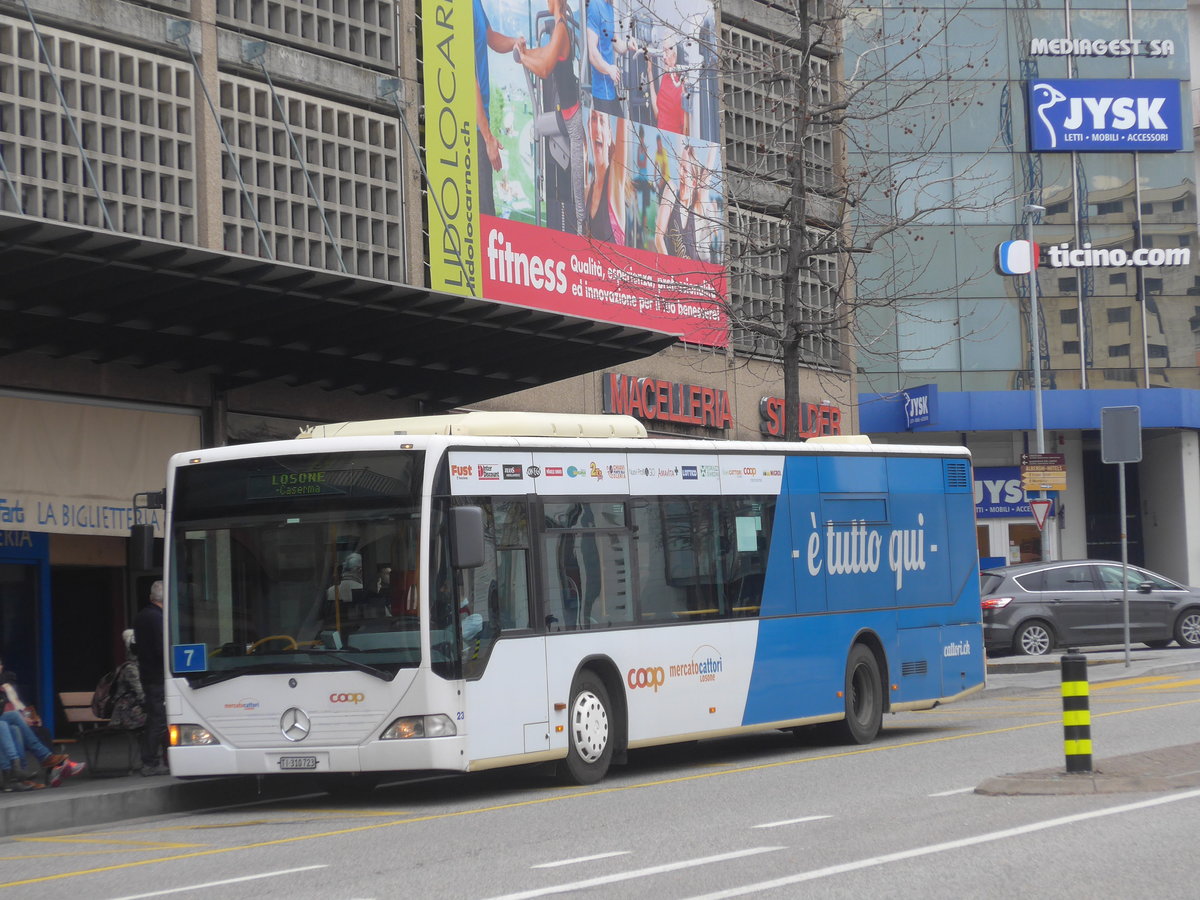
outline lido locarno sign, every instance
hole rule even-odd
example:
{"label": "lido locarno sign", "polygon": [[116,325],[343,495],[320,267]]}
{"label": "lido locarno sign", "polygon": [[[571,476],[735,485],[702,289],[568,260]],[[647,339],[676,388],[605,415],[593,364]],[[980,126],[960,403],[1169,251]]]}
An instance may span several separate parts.
{"label": "lido locarno sign", "polygon": [[1077,79],[1073,80],[1035,80],[1028,83],[1030,150],[1036,152],[1110,151],[1131,152],[1182,150],[1183,146],[1180,82],[1176,80],[1138,80]]}

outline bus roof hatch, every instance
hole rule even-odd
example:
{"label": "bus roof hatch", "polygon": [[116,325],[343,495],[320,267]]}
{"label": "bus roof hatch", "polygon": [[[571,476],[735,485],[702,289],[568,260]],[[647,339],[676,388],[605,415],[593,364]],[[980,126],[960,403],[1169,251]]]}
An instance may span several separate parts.
{"label": "bus roof hatch", "polygon": [[302,430],[297,438],[405,435],[518,436],[541,437],[606,438],[612,437],[644,438],[648,435],[643,424],[631,416],[513,412],[475,411],[467,413],[435,416],[385,419],[311,426]]}

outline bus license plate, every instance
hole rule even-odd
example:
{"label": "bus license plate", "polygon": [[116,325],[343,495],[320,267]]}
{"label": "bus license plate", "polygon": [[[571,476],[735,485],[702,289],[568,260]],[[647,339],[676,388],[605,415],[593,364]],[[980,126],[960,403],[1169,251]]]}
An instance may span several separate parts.
{"label": "bus license plate", "polygon": [[318,766],[318,760],[316,756],[284,756],[279,758],[279,766],[281,770],[301,770],[316,769]]}

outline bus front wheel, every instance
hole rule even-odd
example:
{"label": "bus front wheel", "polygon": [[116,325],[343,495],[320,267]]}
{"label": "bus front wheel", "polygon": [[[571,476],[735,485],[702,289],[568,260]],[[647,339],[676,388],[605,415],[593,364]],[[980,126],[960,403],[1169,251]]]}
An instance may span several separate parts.
{"label": "bus front wheel", "polygon": [[839,723],[840,736],[845,743],[866,744],[874,740],[881,728],[883,705],[882,684],[878,662],[874,654],[865,645],[857,644],[852,649],[847,660],[844,691],[845,719]]}
{"label": "bus front wheel", "polygon": [[561,775],[567,783],[582,785],[594,784],[602,779],[610,766],[613,753],[612,709],[608,693],[602,681],[595,673],[585,670],[579,674],[572,686],[569,705],[568,752]]}

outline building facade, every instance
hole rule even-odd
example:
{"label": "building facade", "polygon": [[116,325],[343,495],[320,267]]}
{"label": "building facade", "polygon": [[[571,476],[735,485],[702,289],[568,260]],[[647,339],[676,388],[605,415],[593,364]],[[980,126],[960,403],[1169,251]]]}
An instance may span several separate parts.
{"label": "building facade", "polygon": [[[736,331],[680,342],[678,323],[563,307],[483,278],[466,288],[447,286],[445,259],[460,247],[443,217],[454,215],[429,142],[446,138],[431,110],[448,82],[431,82],[430,36],[444,22],[411,0],[0,0],[0,378],[0,651],[39,707],[53,709],[55,691],[90,689],[123,653],[120,636],[160,572],[162,511],[151,508],[169,454],[190,448],[292,436],[305,424],[486,407],[639,414],[655,432],[750,439],[779,433],[782,383],[773,348]],[[721,77],[702,52],[718,29],[756,52],[782,53],[787,43],[747,24],[768,7],[749,4],[740,18],[689,17],[688,116],[677,126],[655,118],[640,66],[662,78],[668,51],[681,55],[660,14],[637,34],[654,52],[624,59],[632,98],[624,115],[626,135],[688,132],[666,140],[672,172],[698,171],[699,147],[721,149],[726,126],[741,147],[730,155],[730,177],[756,180],[754,109],[721,113]],[[806,349],[800,426],[812,434],[854,430],[848,362],[815,337]],[[678,230],[682,259],[700,239],[708,249],[704,271],[737,301],[776,304],[771,253],[730,275],[712,262],[723,249],[713,225],[724,220],[724,193],[707,183],[694,228]],[[498,173],[489,192],[512,240],[519,224],[539,225],[534,242],[566,247],[560,199],[574,183],[547,175],[558,147],[529,141],[543,203],[521,223],[518,184]],[[492,54],[496,106],[526,116],[546,87],[526,78],[509,55]],[[620,255],[654,254],[655,205],[648,199],[625,217]],[[586,9],[570,14],[584,109],[593,110],[595,90],[580,53]],[[761,229],[775,228],[771,198],[737,207]],[[666,295],[693,283],[693,265],[674,262]],[[157,537],[149,555],[129,537],[132,524],[150,525]],[[594,291],[614,309],[646,284]],[[514,28],[531,35],[546,22],[532,6]],[[459,39],[472,34],[466,4],[456,5]],[[662,190],[657,184],[630,178],[630,195]],[[587,149],[587,172],[594,181],[595,149]],[[462,77],[481,62],[467,52]]]}
{"label": "building facade", "polygon": [[[858,395],[863,430],[901,440],[962,441],[976,454],[980,555],[985,558],[1121,558],[1117,466],[1102,462],[1101,409],[1114,406],[1141,407],[1143,460],[1127,467],[1128,558],[1188,583],[1200,582],[1200,458],[1198,454],[1200,370],[1195,331],[1200,313],[1192,72],[1189,15],[1185,2],[983,1],[946,5],[945,15],[990,40],[987,69],[959,75],[975,80],[975,103],[948,123],[944,142],[932,148],[949,169],[982,173],[995,202],[963,212],[949,203],[943,219],[922,225],[930,286],[876,336],[882,352],[859,355]],[[1067,473],[1042,539],[1025,498],[996,499],[1019,478],[1022,459],[1041,452]],[[1003,275],[1011,243],[1031,240],[1041,246],[1041,266]],[[933,413],[913,422],[904,406],[918,396],[932,401]],[[1139,112],[1127,124],[1115,111],[1123,104]],[[1043,409],[1039,439],[1037,394]]]}

